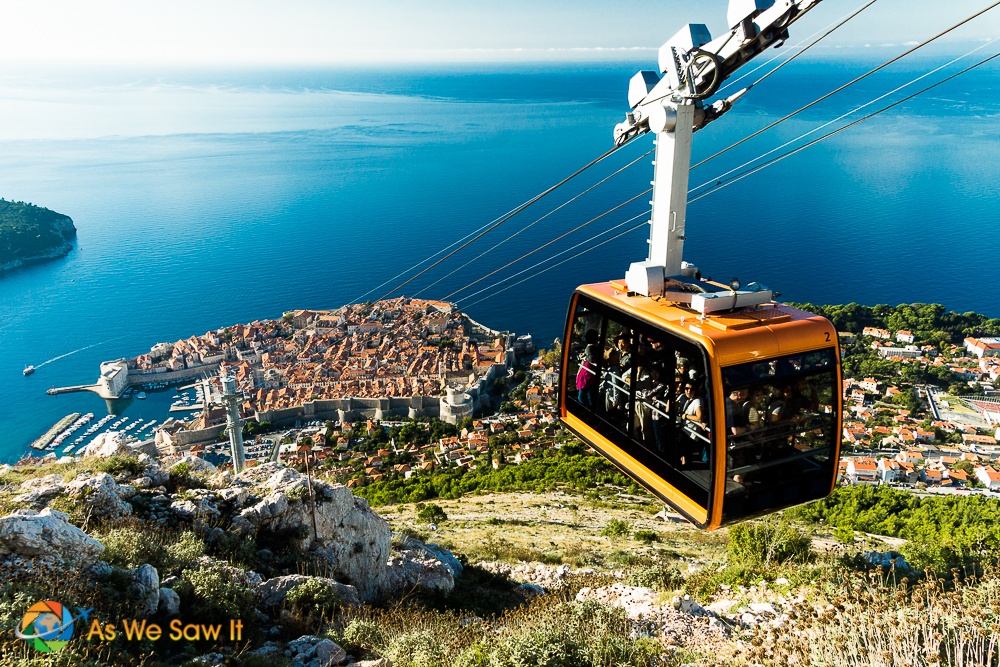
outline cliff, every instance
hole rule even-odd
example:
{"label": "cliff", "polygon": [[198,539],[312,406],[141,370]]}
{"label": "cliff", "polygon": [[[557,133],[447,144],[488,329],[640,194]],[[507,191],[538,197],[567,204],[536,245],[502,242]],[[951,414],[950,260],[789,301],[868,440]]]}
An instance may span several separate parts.
{"label": "cliff", "polygon": [[26,263],[64,256],[72,249],[71,241],[76,235],[76,229],[70,217],[29,203],[9,201],[0,198],[0,271],[13,269]]}

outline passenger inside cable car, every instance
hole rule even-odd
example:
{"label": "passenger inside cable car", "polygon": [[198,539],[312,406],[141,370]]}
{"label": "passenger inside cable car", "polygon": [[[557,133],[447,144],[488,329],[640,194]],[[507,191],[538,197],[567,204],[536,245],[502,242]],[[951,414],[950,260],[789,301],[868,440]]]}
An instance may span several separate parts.
{"label": "passenger inside cable car", "polygon": [[[835,464],[836,387],[837,359],[833,348],[732,365],[714,371],[703,344],[581,298],[574,314],[568,348],[569,377],[577,377],[577,393],[566,392],[567,409],[601,436],[593,444],[622,468],[619,458],[602,442],[617,447],[709,515],[716,485],[724,485],[722,524],[828,495]],[[723,400],[717,403],[712,397],[721,378]],[[628,468],[629,474],[642,480],[643,472]],[[725,457],[724,467],[716,466],[717,457]],[[676,507],[675,499],[659,495]],[[716,471],[725,470],[724,479]]]}

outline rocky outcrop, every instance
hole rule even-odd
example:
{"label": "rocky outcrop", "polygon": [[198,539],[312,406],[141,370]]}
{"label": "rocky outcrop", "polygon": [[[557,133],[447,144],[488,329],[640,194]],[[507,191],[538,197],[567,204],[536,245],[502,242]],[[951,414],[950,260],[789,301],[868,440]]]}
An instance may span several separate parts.
{"label": "rocky outcrop", "polygon": [[158,594],[158,600],[157,611],[162,614],[169,616],[178,616],[180,609],[180,599],[178,594],[170,588],[160,587]]}
{"label": "rocky outcrop", "polygon": [[270,463],[245,470],[236,479],[269,494],[255,504],[242,510],[232,521],[233,529],[243,532],[269,530],[289,535],[295,547],[326,563],[339,582],[353,584],[363,599],[372,601],[386,590],[386,563],[388,559],[391,532],[387,523],[370,508],[367,501],[357,497],[343,485],[314,481],[315,531],[305,476],[291,469]]}
{"label": "rocky outcrop", "polygon": [[291,659],[292,667],[332,667],[341,663],[346,657],[346,653],[341,647],[331,640],[310,635],[305,635],[289,643],[282,654]]}
{"label": "rocky outcrop", "polygon": [[199,457],[186,455],[169,467],[171,472],[178,472],[186,468],[189,473],[198,475],[213,476],[218,473],[217,468],[209,462]]}
{"label": "rocky outcrop", "polygon": [[97,435],[92,442],[82,448],[79,452],[79,457],[88,457],[107,458],[117,455],[130,455],[131,451],[126,443],[126,434],[122,432],[112,431],[107,431]]}
{"label": "rocky outcrop", "polygon": [[270,579],[262,583],[257,589],[257,597],[260,604],[264,609],[274,609],[279,607],[283,604],[288,593],[295,587],[313,580],[321,582],[334,588],[340,598],[341,604],[351,606],[360,606],[362,602],[355,587],[337,582],[332,579],[320,577],[313,577],[302,575],[288,575]]}
{"label": "rocky outcrop", "polygon": [[150,616],[156,613],[160,605],[161,593],[159,585],[159,577],[156,568],[148,564],[144,564],[128,572],[132,580],[129,592],[135,601],[135,613],[137,617],[142,618]]}
{"label": "rocky outcrop", "polygon": [[26,557],[38,557],[47,558],[68,566],[80,566],[95,563],[105,547],[70,523],[66,514],[46,508],[40,511],[21,509],[6,517],[0,518],[0,559],[12,555]]}
{"label": "rocky outcrop", "polygon": [[19,489],[23,492],[13,499],[17,502],[32,504],[38,507],[44,506],[55,497],[63,493],[65,489],[62,476],[58,474],[53,474],[25,481]]}
{"label": "rocky outcrop", "polygon": [[125,500],[135,495],[135,488],[129,485],[119,486],[108,473],[100,473],[91,477],[79,477],[66,485],[65,490],[68,495],[79,503],[82,507],[84,514],[99,520],[104,521],[117,519],[132,514],[132,506]]}
{"label": "rocky outcrop", "polygon": [[480,562],[475,565],[479,568],[523,584],[525,592],[538,593],[537,589],[548,591],[559,589],[565,585],[568,576],[593,574],[594,570],[590,568],[584,568],[574,569],[567,565],[550,566],[539,563],[521,563],[513,565],[507,563],[494,561],[495,562]]}
{"label": "rocky outcrop", "polygon": [[454,589],[455,579],[463,570],[461,563],[448,551],[434,544],[425,544],[413,538],[408,538],[388,562],[385,586],[388,591],[396,592],[422,588],[444,592],[449,592]]}

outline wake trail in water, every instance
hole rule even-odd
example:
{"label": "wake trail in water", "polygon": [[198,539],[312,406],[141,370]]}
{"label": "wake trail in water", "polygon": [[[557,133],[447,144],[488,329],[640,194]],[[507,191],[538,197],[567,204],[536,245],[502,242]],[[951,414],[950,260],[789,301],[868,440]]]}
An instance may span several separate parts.
{"label": "wake trail in water", "polygon": [[46,365],[62,359],[82,351],[101,345],[116,341],[126,337],[124,336],[120,336],[115,338],[110,339],[91,344],[71,351],[55,357],[38,364],[35,368],[38,369]]}

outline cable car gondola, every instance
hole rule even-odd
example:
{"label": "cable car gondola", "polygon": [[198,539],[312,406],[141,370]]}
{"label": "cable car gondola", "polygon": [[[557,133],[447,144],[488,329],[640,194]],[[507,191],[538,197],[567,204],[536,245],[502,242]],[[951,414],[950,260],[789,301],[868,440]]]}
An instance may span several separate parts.
{"label": "cable car gondola", "polygon": [[735,281],[728,286],[703,279],[697,269],[682,260],[692,133],[728,110],[745,90],[707,106],[703,103],[730,74],[765,49],[788,37],[787,27],[818,0],[766,4],[731,0],[729,14],[731,32],[712,42],[704,25],[688,25],[660,49],[661,72],[639,72],[629,86],[630,114],[614,131],[619,146],[646,132],[656,132],[656,152],[648,260],[632,264],[623,280],[581,286],[572,294],[567,317],[561,363],[560,414],[566,427],[695,525],[708,529],[827,496],[837,480],[841,429],[841,372],[836,330],[827,319],[775,302],[771,291],[753,283],[745,290]]}
{"label": "cable car gondola", "polygon": [[731,313],[700,315],[683,304],[629,294],[624,284],[613,282],[581,286],[572,297],[564,340],[560,413],[566,426],[622,470],[699,527],[710,528],[824,497],[831,492],[837,473],[840,438],[840,367],[836,333],[828,320],[775,302]]}

